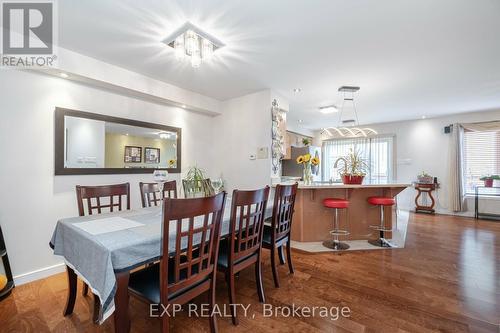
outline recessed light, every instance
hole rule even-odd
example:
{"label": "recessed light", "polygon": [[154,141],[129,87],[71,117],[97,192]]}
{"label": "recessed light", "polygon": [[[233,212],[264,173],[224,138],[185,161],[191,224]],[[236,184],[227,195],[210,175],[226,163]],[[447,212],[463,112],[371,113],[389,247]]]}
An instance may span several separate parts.
{"label": "recessed light", "polygon": [[328,114],[338,112],[338,110],[336,106],[334,105],[327,105],[329,106],[325,106],[319,107],[319,111],[324,114]]}
{"label": "recessed light", "polygon": [[426,119],[426,116],[424,115],[420,118],[422,119]]}
{"label": "recessed light", "polygon": [[302,123],[303,121],[304,120],[300,119],[299,118],[298,123]]}
{"label": "recessed light", "polygon": [[294,88],[293,91],[294,93],[298,93],[301,92],[301,88]]}
{"label": "recessed light", "polygon": [[124,134],[127,136],[129,136],[129,133]]}
{"label": "recessed light", "polygon": [[186,105],[182,104],[184,105],[181,105],[182,108],[186,108]]}
{"label": "recessed light", "polygon": [[58,75],[60,75],[60,77],[64,78],[68,78],[69,76],[69,75],[63,72],[62,72]]}

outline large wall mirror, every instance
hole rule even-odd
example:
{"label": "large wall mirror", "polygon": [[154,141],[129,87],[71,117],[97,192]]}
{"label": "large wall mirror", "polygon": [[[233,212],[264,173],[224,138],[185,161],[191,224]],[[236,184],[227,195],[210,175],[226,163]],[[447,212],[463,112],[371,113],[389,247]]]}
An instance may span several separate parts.
{"label": "large wall mirror", "polygon": [[120,118],[61,108],[56,108],[55,113],[55,175],[118,174],[151,173],[156,169],[167,170],[172,173],[179,173],[181,169],[181,128],[174,127]]}

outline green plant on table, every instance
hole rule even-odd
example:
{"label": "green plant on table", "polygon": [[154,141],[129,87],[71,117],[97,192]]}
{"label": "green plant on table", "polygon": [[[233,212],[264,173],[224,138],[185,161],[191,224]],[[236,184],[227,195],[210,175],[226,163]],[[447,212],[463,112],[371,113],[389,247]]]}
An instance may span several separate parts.
{"label": "green plant on table", "polygon": [[350,149],[348,154],[343,157],[339,158],[335,161],[334,167],[336,168],[339,161],[344,161],[344,170],[340,172],[341,176],[347,175],[354,176],[365,176],[369,169],[368,163],[366,161],[362,156],[361,151],[355,147]]}
{"label": "green plant on table", "polygon": [[482,181],[489,180],[500,180],[500,176],[498,175],[488,175],[486,176],[482,176],[482,177],[478,179]]}

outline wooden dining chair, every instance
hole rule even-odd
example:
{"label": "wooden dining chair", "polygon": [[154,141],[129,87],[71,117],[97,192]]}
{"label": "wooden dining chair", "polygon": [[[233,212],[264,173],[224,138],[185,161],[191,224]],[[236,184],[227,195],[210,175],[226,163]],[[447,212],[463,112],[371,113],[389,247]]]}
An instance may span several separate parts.
{"label": "wooden dining chair", "polygon": [[261,258],[263,228],[267,203],[269,194],[269,185],[264,188],[253,191],[233,191],[230,220],[229,237],[221,242],[219,252],[218,265],[219,269],[225,273],[226,282],[228,286],[229,299],[233,324],[238,325],[236,309],[232,304],[236,304],[235,293],[235,276],[244,269],[252,265],[255,267],[255,275],[259,300],[260,302],[265,303],[265,298],[262,281]]}
{"label": "wooden dining chair", "polygon": [[[92,215],[96,212],[100,214],[104,212],[122,211],[124,207],[128,210],[130,210],[130,185],[128,182],[123,184],[98,186],[83,186],[77,185],[76,188],[77,201],[79,216]],[[98,319],[100,304],[99,298],[94,294],[94,310],[93,319],[95,323]],[[88,293],[88,285],[84,282],[82,293],[85,297]]]}
{"label": "wooden dining chair", "polygon": [[146,183],[140,182],[139,184],[141,196],[141,202],[143,208],[154,206],[158,206],[158,205],[165,197],[172,198],[177,198],[177,189],[176,180],[171,180],[173,181],[164,182],[162,191],[160,191],[158,183]]}
{"label": "wooden dining chair", "polygon": [[[187,199],[175,199],[165,198],[163,206],[163,226],[162,255],[160,262],[139,271],[131,273],[129,280],[129,293],[150,304],[161,304],[160,309],[176,304],[181,305],[208,291],[208,299],[210,307],[210,313],[214,313],[216,285],[216,266],[218,254],[218,245],[220,238],[220,227],[224,211],[226,193],[223,192],[215,196],[203,198]],[[169,332],[169,315],[164,314],[161,318],[162,322],[162,332]],[[211,332],[217,332],[216,314],[212,314],[209,319]],[[176,239],[171,239],[171,230],[174,234]]]}
{"label": "wooden dining chair", "polygon": [[215,191],[210,180],[211,179],[195,180],[189,180],[183,179],[182,182],[185,198],[206,197],[215,195]]}
{"label": "wooden dining chair", "polygon": [[294,210],[295,201],[298,185],[297,183],[292,185],[276,185],[275,192],[273,210],[273,214],[270,221],[271,225],[265,225],[263,235],[263,248],[270,249],[270,253],[272,270],[275,287],[279,289],[279,282],[278,269],[276,261],[276,251],[278,251],[279,259],[281,264],[285,263],[283,251],[283,247],[286,243],[286,249],[288,265],[290,273],[293,274],[294,272],[291,256],[291,228]]}

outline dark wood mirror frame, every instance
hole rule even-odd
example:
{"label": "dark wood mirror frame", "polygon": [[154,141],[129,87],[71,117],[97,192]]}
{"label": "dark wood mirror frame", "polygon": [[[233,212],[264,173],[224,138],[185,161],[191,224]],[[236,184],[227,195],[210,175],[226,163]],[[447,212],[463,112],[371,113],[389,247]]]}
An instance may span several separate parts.
{"label": "dark wood mirror frame", "polygon": [[80,111],[56,107],[55,112],[55,175],[80,175],[103,174],[144,174],[153,173],[154,168],[64,168],[64,154],[65,126],[64,122],[66,116],[97,120],[133,126],[156,129],[164,131],[173,132],[177,133],[177,163],[175,168],[157,168],[160,170],[166,170],[170,173],[180,173],[181,167],[181,152],[182,132],[181,128],[127,119]]}

